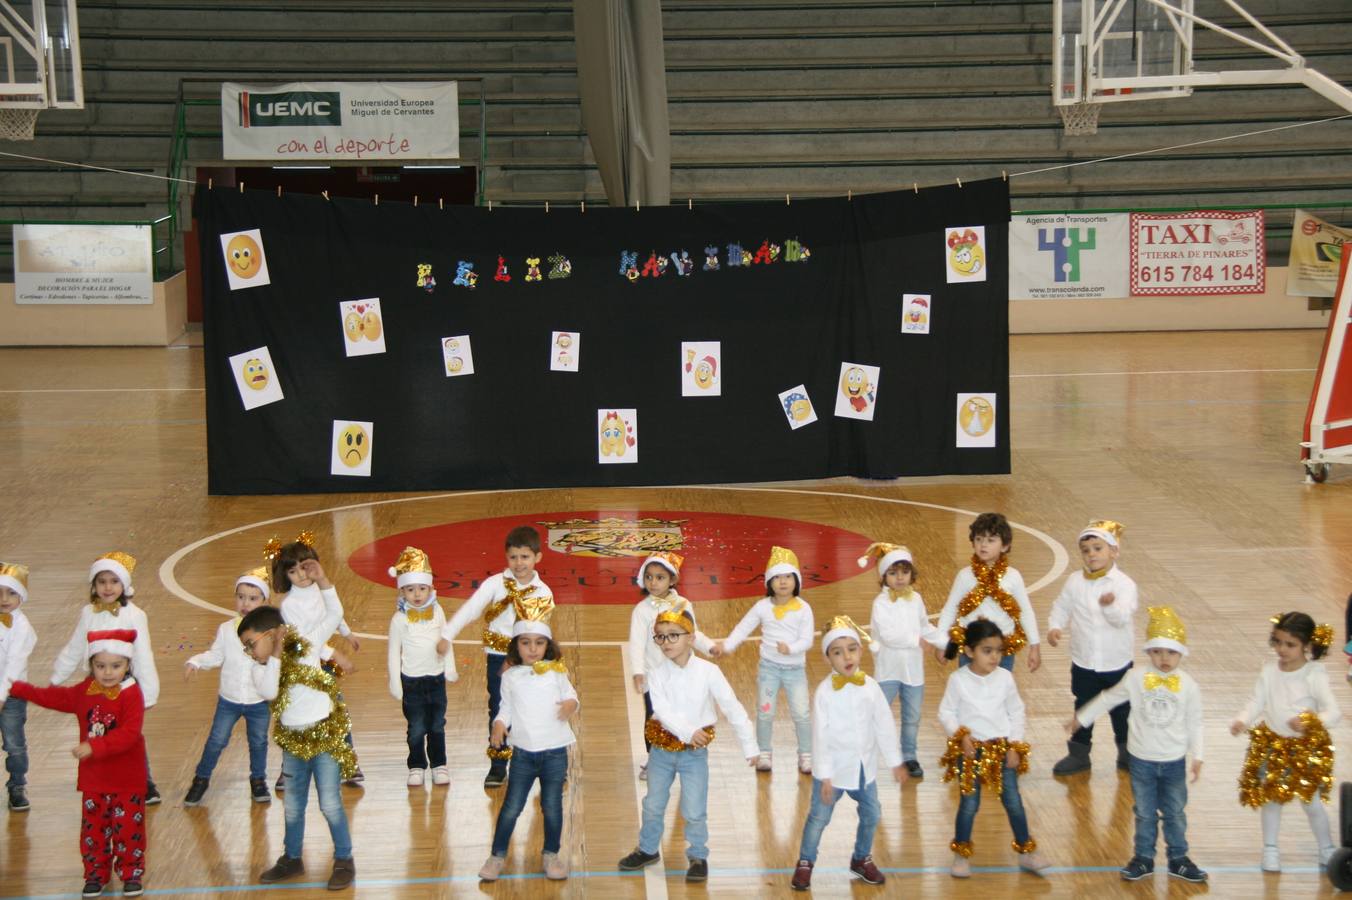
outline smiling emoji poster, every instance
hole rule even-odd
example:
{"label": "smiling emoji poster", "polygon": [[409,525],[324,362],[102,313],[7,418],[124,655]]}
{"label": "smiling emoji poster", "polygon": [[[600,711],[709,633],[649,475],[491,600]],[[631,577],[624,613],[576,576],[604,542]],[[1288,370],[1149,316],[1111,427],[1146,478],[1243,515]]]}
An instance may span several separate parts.
{"label": "smiling emoji poster", "polygon": [[341,302],[339,311],[344,337],[344,347],[347,357],[384,353],[386,349],[380,303],[378,297],[359,300]]}
{"label": "smiling emoji poster", "polygon": [[451,377],[470,375],[474,374],[474,366],[471,343],[469,335],[460,335],[441,338],[441,346],[446,376]]}
{"label": "smiling emoji poster", "polygon": [[267,345],[230,356],[227,362],[236,383],[245,411],[285,399]]}
{"label": "smiling emoji poster", "polygon": [[681,367],[682,397],[715,397],[721,395],[722,366],[721,353],[721,342],[683,342],[681,346]]}
{"label": "smiling emoji poster", "polygon": [[229,286],[232,291],[271,284],[260,229],[253,229],[234,233],[222,234],[220,238]]}
{"label": "smiling emoji poster", "polygon": [[361,421],[333,420],[331,474],[343,476],[371,476],[373,435],[373,423]]}
{"label": "smiling emoji poster", "polygon": [[944,229],[945,243],[947,283],[974,282],[983,282],[987,280],[985,226],[955,226]]}
{"label": "smiling emoji poster", "polygon": [[873,421],[880,371],[879,367],[849,362],[842,362],[834,412],[835,416]]}
{"label": "smiling emoji poster", "polygon": [[602,408],[597,410],[598,446],[598,462],[602,464],[627,463],[638,463],[638,451],[637,418],[635,409],[610,409]]}

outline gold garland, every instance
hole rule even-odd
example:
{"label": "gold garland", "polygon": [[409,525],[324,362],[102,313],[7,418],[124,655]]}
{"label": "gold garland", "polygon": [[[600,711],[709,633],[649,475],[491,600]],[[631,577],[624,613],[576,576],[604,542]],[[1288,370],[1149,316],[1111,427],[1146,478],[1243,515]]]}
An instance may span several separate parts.
{"label": "gold garland", "polygon": [[1021,612],[1017,600],[1000,586],[1000,581],[1008,569],[1008,559],[1004,555],[992,566],[988,566],[973,554],[971,561],[971,569],[977,580],[977,584],[959,603],[955,621],[949,631],[949,640],[961,647],[965,641],[965,629],[957,622],[974,612],[987,597],[995,601],[1014,623],[1013,633],[1004,636],[1004,654],[1009,655],[1016,654],[1027,645],[1027,640],[1020,621]]}
{"label": "gold garland", "polygon": [[504,744],[503,748],[495,748],[490,745],[486,750],[486,754],[491,760],[498,761],[506,761],[511,759],[513,754],[513,748]]}
{"label": "gold garland", "polygon": [[499,654],[506,654],[510,648],[511,638],[484,627],[482,635],[482,642],[487,649]]}
{"label": "gold garland", "polygon": [[[679,752],[700,749],[691,744],[684,743],[680,739],[663,727],[659,720],[651,718],[646,721],[644,728],[644,737],[652,745],[669,752]],[[711,744],[715,736],[715,727],[707,726],[702,729],[708,736]]]}
{"label": "gold garland", "polygon": [[[304,664],[299,660],[310,654],[310,643],[288,626],[283,638],[278,696],[270,704],[271,715],[278,725],[273,731],[274,740],[285,752],[304,760],[309,760],[322,753],[329,753],[339,765],[342,778],[350,778],[357,771],[357,758],[354,750],[344,740],[351,729],[351,720],[346,706],[340,697],[336,678],[320,668]],[[331,702],[332,710],[326,718],[303,729],[287,728],[281,724],[282,713],[291,704],[290,690],[291,686],[304,686],[326,694]]]}
{"label": "gold garland", "polygon": [[974,849],[972,841],[957,841],[955,840],[950,842],[950,849],[956,854],[964,858],[970,858],[973,854]]}
{"label": "gold garland", "polygon": [[971,795],[979,783],[999,796],[1003,793],[1003,771],[1005,757],[1011,748],[1019,754],[1019,762],[1016,770],[1017,774],[1027,774],[1030,744],[1020,741],[1013,741],[1000,737],[985,741],[973,741],[976,754],[974,759],[968,760],[963,753],[962,740],[971,734],[964,726],[948,738],[946,751],[939,761],[944,770],[942,779],[944,783],[957,779],[962,795]]}
{"label": "gold garland", "polygon": [[1261,723],[1250,731],[1250,742],[1239,780],[1239,798],[1242,805],[1258,808],[1269,802],[1286,803],[1296,797],[1306,803],[1312,802],[1317,792],[1324,802],[1329,802],[1333,781],[1333,758],[1334,752],[1328,732],[1317,715],[1307,710],[1298,716],[1304,727],[1303,733],[1294,737],[1283,737]]}

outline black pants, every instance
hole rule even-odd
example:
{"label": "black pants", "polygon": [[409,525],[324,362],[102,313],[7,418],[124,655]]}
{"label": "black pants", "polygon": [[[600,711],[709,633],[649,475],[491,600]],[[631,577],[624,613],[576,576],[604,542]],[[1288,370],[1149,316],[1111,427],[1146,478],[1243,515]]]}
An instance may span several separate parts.
{"label": "black pants", "polygon": [[503,667],[506,660],[506,655],[490,651],[485,654],[486,660],[486,684],[488,695],[488,727],[490,741],[494,721],[499,711],[501,693],[501,682]]}
{"label": "black pants", "polygon": [[407,739],[409,751],[407,763],[409,769],[435,768],[446,765],[445,718],[447,703],[444,675],[412,677],[400,674],[403,693],[402,710],[407,722]]}
{"label": "black pants", "polygon": [[[1133,666],[1129,663],[1126,667],[1115,671],[1099,672],[1072,664],[1071,673],[1071,687],[1077,709],[1085,704],[1103,691],[1117,684]],[[1128,718],[1130,710],[1130,702],[1125,702],[1111,709],[1110,715],[1115,741],[1119,744],[1126,744],[1128,733]],[[1086,727],[1078,728],[1071,737],[1071,741],[1088,745],[1092,744],[1093,723]]]}
{"label": "black pants", "polygon": [[643,696],[645,711],[644,726],[645,724],[645,735],[644,742],[646,751],[651,751],[651,742],[646,739],[646,724],[648,720],[652,718],[653,712],[653,708],[649,692],[645,690]]}

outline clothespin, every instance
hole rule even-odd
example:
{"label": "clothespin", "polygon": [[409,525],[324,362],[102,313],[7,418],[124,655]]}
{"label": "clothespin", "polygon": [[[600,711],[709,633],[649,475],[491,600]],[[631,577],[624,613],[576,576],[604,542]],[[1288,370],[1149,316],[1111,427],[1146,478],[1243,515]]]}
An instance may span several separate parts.
{"label": "clothespin", "polygon": [[913,183],[913,189],[915,194],[918,195],[918,183],[914,182]]}
{"label": "clothespin", "polygon": [[329,194],[327,190],[323,190],[325,191],[321,191],[321,194],[326,201],[330,200],[329,199]]}
{"label": "clothespin", "polygon": [[378,193],[374,195],[374,205],[377,206],[379,205],[379,195]]}
{"label": "clothespin", "polygon": [[852,189],[848,189],[847,192],[847,201],[853,202],[852,201]]}
{"label": "clothespin", "polygon": [[641,205],[640,201],[636,200],[636,212],[641,211]]}
{"label": "clothespin", "polygon": [[491,212],[492,210],[492,201],[490,198],[488,201],[488,211]]}
{"label": "clothespin", "polygon": [[239,181],[238,184],[239,193],[242,194],[245,189],[245,184],[243,181]]}
{"label": "clothespin", "polygon": [[790,195],[786,193],[786,206],[791,205],[790,202]]}
{"label": "clothespin", "polygon": [[692,198],[688,198],[688,210],[693,210],[693,200]]}
{"label": "clothespin", "polygon": [[282,189],[281,185],[277,185],[276,191],[278,199],[282,196]]}
{"label": "clothespin", "polygon": [[214,186],[214,179],[209,177],[208,184],[208,190],[212,190]]}
{"label": "clothespin", "polygon": [[546,200],[545,203],[545,213],[549,213],[550,209],[550,205],[548,200]]}
{"label": "clothespin", "polygon": [[444,210],[444,198],[439,198],[438,200],[439,208],[440,210]]}
{"label": "clothespin", "polygon": [[584,198],[581,202],[581,213],[585,213],[585,200]]}
{"label": "clothespin", "polygon": [[1008,178],[1006,170],[1002,170],[1002,180],[1007,182]]}
{"label": "clothespin", "polygon": [[960,177],[956,177],[956,182],[958,187],[961,188],[963,187]]}
{"label": "clothespin", "polygon": [[414,208],[416,208],[418,204],[418,195],[415,195],[413,199],[413,204]]}

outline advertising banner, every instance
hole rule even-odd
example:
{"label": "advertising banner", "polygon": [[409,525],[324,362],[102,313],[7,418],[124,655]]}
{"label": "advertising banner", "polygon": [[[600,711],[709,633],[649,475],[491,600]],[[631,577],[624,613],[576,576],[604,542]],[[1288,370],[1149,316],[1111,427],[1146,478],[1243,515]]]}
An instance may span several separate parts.
{"label": "advertising banner", "polygon": [[1010,230],[1010,299],[1121,298],[1127,296],[1129,259],[1128,218],[1126,214],[1067,213],[1012,216]]}
{"label": "advertising banner", "polygon": [[1335,226],[1302,210],[1296,210],[1294,214],[1289,259],[1287,294],[1293,296],[1334,297],[1345,243],[1352,237],[1352,229]]}
{"label": "advertising banner", "polygon": [[151,227],[142,225],[13,225],[13,236],[16,304],[150,304],[153,300],[153,283]]}
{"label": "advertising banner", "polygon": [[1205,295],[1263,293],[1265,289],[1264,215],[1262,210],[1237,212],[1207,211],[1173,214],[1130,213],[1130,291],[1132,296],[1169,295]]}

